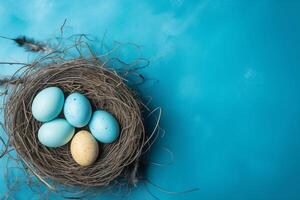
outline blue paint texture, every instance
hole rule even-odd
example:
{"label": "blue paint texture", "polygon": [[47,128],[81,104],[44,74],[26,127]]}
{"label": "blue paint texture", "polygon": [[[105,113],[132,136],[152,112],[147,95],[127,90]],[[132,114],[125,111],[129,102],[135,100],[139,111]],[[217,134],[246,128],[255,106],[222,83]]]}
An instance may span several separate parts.
{"label": "blue paint texture", "polygon": [[[146,175],[153,182],[170,191],[183,191],[190,188],[200,188],[195,192],[173,195],[164,193],[150,185],[150,189],[158,198],[166,200],[278,200],[284,199],[295,200],[300,199],[300,50],[300,1],[292,0],[283,1],[279,0],[166,0],[156,1],[118,0],[102,1],[94,0],[86,1],[22,0],[17,2],[10,0],[0,2],[0,35],[13,37],[23,34],[42,40],[56,35],[64,19],[68,19],[68,33],[89,33],[101,39],[106,32],[107,41],[133,42],[142,46],[142,56],[151,60],[151,65],[144,70],[145,76],[158,80],[157,84],[145,90],[143,94],[153,96],[152,104],[161,106],[163,111],[161,125],[165,130],[165,137],[160,137],[149,155],[149,159],[155,162],[163,162],[169,159],[169,154],[163,149],[167,148],[174,153],[174,161],[171,165],[161,167],[150,165]],[[25,62],[32,57],[9,41],[0,39],[0,61],[16,61]],[[126,199],[153,199],[141,183]],[[28,187],[24,186],[14,194],[17,199],[39,199],[40,194],[33,193]],[[0,159],[0,193],[4,195],[7,191],[4,178],[6,159]],[[0,71],[1,76],[8,76],[16,70],[18,66],[1,66]],[[10,174],[13,178],[25,176],[19,169]],[[131,60],[132,51],[125,51],[122,58]],[[123,199],[106,193],[102,199]],[[57,199],[59,195],[51,194],[51,199]]]}

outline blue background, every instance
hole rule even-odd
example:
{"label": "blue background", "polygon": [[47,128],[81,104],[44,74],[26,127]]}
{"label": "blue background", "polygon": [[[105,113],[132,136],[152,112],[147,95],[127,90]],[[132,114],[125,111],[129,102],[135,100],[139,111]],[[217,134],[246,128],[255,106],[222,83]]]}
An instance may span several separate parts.
{"label": "blue background", "polygon": [[[153,99],[152,104],[161,106],[163,111],[161,126],[165,129],[165,136],[161,137],[150,155],[152,161],[161,162],[170,159],[163,147],[170,149],[174,154],[173,164],[161,167],[149,165],[148,179],[171,191],[180,191],[197,187],[198,191],[186,194],[170,195],[160,192],[157,188],[149,186],[152,192],[161,199],[199,200],[224,199],[236,200],[245,199],[300,199],[300,67],[299,53],[300,35],[300,1],[262,0],[225,1],[219,0],[188,1],[182,0],[140,1],[117,0],[103,1],[78,1],[26,0],[22,1],[0,1],[0,31],[1,35],[14,37],[23,34],[40,39],[53,37],[58,31],[64,19],[68,19],[69,33],[88,33],[101,38],[105,32],[107,40],[114,41],[131,42],[142,45],[143,56],[151,60],[151,65],[143,72],[149,77],[159,80],[158,84],[144,91],[144,95],[151,95]],[[11,42],[0,39],[0,61],[27,61],[31,57]],[[126,199],[153,199],[142,184]],[[39,194],[34,194],[26,187],[15,193],[17,199],[27,198],[38,199]],[[4,180],[5,158],[0,161],[2,174],[0,178],[0,193],[4,195],[7,190]],[[1,66],[0,71],[2,77],[11,74],[18,68],[14,66]],[[119,199],[108,195],[106,199]]]}

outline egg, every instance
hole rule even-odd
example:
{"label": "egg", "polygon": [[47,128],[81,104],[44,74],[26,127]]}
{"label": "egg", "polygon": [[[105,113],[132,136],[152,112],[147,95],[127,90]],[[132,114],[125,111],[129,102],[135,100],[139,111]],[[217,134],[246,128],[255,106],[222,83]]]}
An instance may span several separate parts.
{"label": "egg", "polygon": [[64,94],[62,90],[60,88],[56,87],[49,87],[40,91],[34,98],[32,104],[32,113],[34,118],[39,121],[44,122],[50,121],[58,116],[62,110],[64,103]]}
{"label": "egg", "polygon": [[64,107],[64,115],[66,119],[69,123],[75,127],[79,128],[84,126],[88,124],[91,117],[92,111],[91,105],[88,99],[83,95],[77,92],[69,95],[66,99]]}
{"label": "egg", "polygon": [[119,135],[119,125],[115,117],[111,114],[110,113],[103,110],[98,110],[94,112],[92,116],[89,124],[89,128],[94,137],[99,141],[103,143],[111,143],[117,139]]}
{"label": "egg", "polygon": [[71,154],[76,163],[77,163],[82,166],[88,166],[94,163],[98,156],[99,150],[98,144],[94,137],[87,131],[83,130],[76,133],[71,142],[71,144],[70,148]]}
{"label": "egg", "polygon": [[38,138],[40,142],[44,145],[48,147],[59,147],[64,145],[70,141],[74,134],[75,130],[75,128],[69,124],[66,120],[61,118],[57,118],[49,122],[44,123],[39,129],[38,132]]}

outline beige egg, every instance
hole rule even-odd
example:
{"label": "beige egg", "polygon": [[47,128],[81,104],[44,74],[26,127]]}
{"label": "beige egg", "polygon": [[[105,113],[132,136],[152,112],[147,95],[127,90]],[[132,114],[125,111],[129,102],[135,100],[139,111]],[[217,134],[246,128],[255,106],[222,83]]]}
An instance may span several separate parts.
{"label": "beige egg", "polygon": [[98,156],[99,150],[98,144],[94,137],[87,131],[83,130],[76,133],[71,142],[71,154],[73,158],[76,162],[77,163],[82,166],[88,166],[94,163]]}

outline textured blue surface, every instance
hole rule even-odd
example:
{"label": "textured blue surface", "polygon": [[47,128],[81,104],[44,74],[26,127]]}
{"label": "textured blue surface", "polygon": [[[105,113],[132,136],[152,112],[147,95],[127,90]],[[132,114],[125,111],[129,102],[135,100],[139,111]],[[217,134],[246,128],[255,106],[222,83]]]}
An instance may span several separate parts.
{"label": "textured blue surface", "polygon": [[[159,84],[144,92],[153,97],[153,104],[160,105],[163,109],[162,126],[166,131],[165,137],[161,138],[151,156],[152,161],[161,161],[167,157],[166,152],[161,147],[168,147],[175,155],[174,164],[165,167],[149,166],[148,176],[152,181],[171,191],[180,191],[194,187],[200,188],[198,192],[176,195],[170,195],[159,192],[154,186],[149,189],[162,199],[182,200],[251,199],[286,199],[293,200],[300,199],[300,82],[299,54],[300,34],[300,1],[292,0],[252,0],[234,1],[230,0],[194,1],[177,0],[151,1],[133,1],[121,0],[99,1],[36,1],[1,1],[0,6],[0,19],[1,35],[12,36],[23,34],[42,39],[51,37],[57,32],[64,19],[68,17],[68,25],[72,27],[71,33],[89,33],[101,38],[106,30],[108,39],[136,43],[143,46],[143,56],[152,59],[151,66],[144,71],[148,76],[159,80]],[[0,39],[0,61],[27,61],[28,55],[8,41]],[[127,199],[153,199],[141,184]],[[17,197],[37,199],[27,187],[16,193]],[[10,75],[17,67],[5,66],[0,69],[1,75]],[[7,190],[1,175],[0,193],[4,194]],[[1,171],[5,170],[5,160],[1,160]],[[107,199],[119,199],[108,195]]]}

